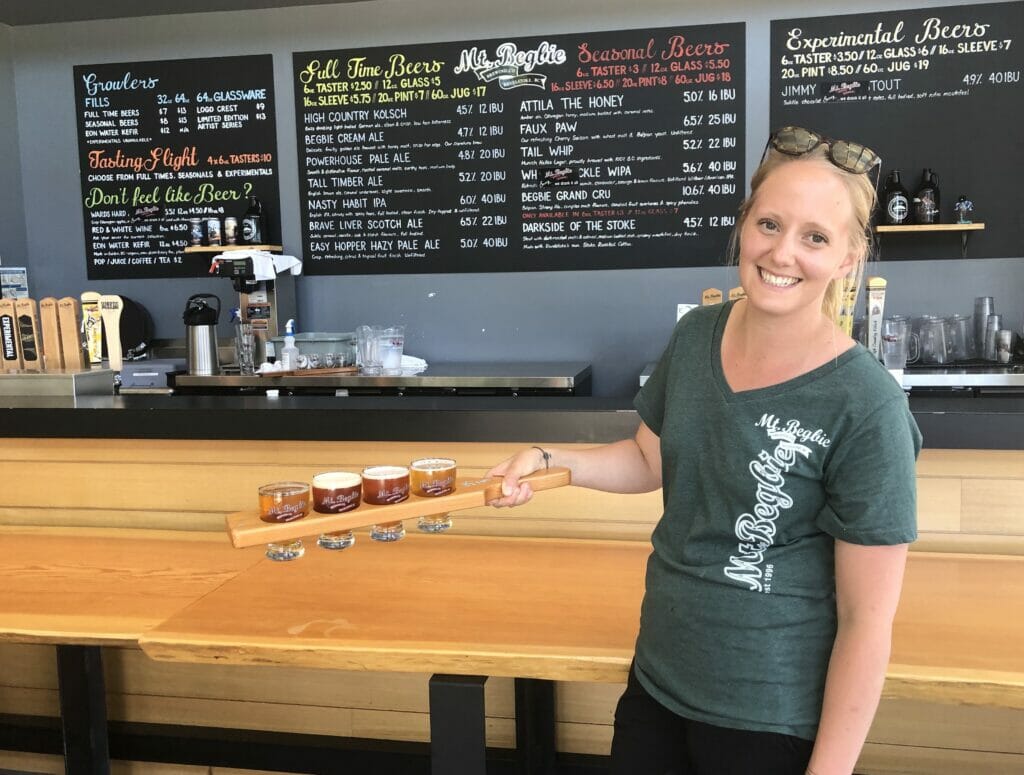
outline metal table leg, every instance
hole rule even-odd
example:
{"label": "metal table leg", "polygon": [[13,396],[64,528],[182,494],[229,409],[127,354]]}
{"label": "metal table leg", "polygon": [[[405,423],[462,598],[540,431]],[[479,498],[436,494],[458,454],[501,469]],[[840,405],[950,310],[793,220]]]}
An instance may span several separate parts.
{"label": "metal table leg", "polygon": [[429,681],[430,728],[431,746],[431,770],[433,775],[486,775],[486,750],[484,684],[487,676],[467,676],[434,674]]}
{"label": "metal table leg", "polygon": [[515,678],[516,745],[518,772],[522,775],[552,775],[556,772],[555,729],[555,683],[547,680]]}
{"label": "metal table leg", "polygon": [[110,771],[104,679],[100,648],[96,646],[57,645],[56,649],[60,705],[66,775],[109,775]]}

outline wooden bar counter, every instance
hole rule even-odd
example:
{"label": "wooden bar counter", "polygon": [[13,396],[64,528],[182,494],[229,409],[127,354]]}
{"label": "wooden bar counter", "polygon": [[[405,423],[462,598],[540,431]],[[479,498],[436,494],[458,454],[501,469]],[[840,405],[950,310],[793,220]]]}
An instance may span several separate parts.
{"label": "wooden bar counter", "polygon": [[136,646],[141,634],[263,558],[261,550],[233,550],[224,535],[173,531],[14,527],[0,527],[0,641],[105,646]]}
{"label": "wooden bar counter", "polygon": [[[447,672],[574,681],[625,682],[637,630],[645,564],[651,548],[647,542],[411,535],[396,544],[376,544],[362,537],[355,547],[336,554],[311,548],[301,560],[285,563],[262,562],[247,569],[140,637],[141,648],[155,660],[280,665],[403,672]],[[886,696],[935,699],[948,702],[1024,709],[1024,558],[949,554],[911,553],[897,619]]]}
{"label": "wooden bar counter", "polygon": [[[440,455],[458,460],[460,476],[475,478],[526,444],[585,447],[631,435],[638,421],[627,400],[511,398],[261,398],[124,396],[56,405],[36,400],[0,401],[1,523],[16,529],[116,528],[111,533],[152,537],[175,533],[188,543],[199,530],[222,543],[225,515],[252,506],[258,485],[281,479],[307,480],[316,473]],[[1024,720],[1014,648],[1022,642],[1018,561],[1003,556],[1024,557],[1024,398],[910,399],[926,438],[917,469],[919,539],[912,554],[885,693],[857,772],[869,775],[1004,775],[1024,771]],[[512,678],[528,660],[541,676],[567,671],[566,642],[552,642],[550,655],[526,654],[513,639],[502,652],[496,628],[474,642],[472,632],[435,638],[429,669],[415,673],[415,650],[427,637],[393,639],[391,634],[307,630],[286,661],[279,631],[264,631],[257,656],[245,662],[246,644],[220,660],[214,650],[232,651],[231,643],[191,643],[184,619],[173,616],[184,604],[167,615],[166,649],[210,649],[191,663],[150,660],[137,646],[102,646],[111,720],[126,724],[165,724],[182,737],[207,730],[377,740],[423,746],[433,735],[428,696],[429,670],[474,670],[494,676],[487,681],[486,738],[491,753],[517,746],[516,704],[520,680]],[[661,512],[661,494],[616,495],[567,486],[543,495],[520,509],[459,511],[450,535],[434,537],[436,550],[476,537],[597,541],[645,545]],[[53,719],[60,713],[52,642],[63,636],[123,639],[156,618],[152,600],[135,606],[136,623],[114,625],[101,615],[87,622],[88,605],[117,603],[90,592],[83,605],[52,596],[72,620],[25,622],[45,609],[9,588],[17,628],[0,637],[0,715]],[[609,749],[613,708],[622,688],[633,633],[613,632],[617,640],[593,640],[568,679],[557,681],[554,719],[558,756],[593,757],[599,770]],[[374,546],[360,532],[357,546],[332,557],[309,543],[301,564],[271,564],[253,547],[253,573],[272,581],[297,577],[294,586],[321,608],[294,627],[322,618],[359,622],[368,612],[342,610],[347,584],[381,580],[374,591],[401,613],[419,593],[415,581],[382,578],[390,561],[349,577],[346,568],[414,548],[413,536],[396,546]],[[461,605],[483,605],[471,595],[487,574],[462,579],[470,597],[447,606],[442,624],[457,623]],[[0,769],[31,770],[37,761],[0,751]],[[325,566],[320,582],[302,583],[302,562]],[[107,575],[119,593],[139,582],[115,569]],[[10,571],[28,576],[50,568],[42,558]],[[10,752],[31,751],[14,730],[5,747]],[[239,620],[225,620],[220,637],[234,636]],[[573,627],[581,612],[554,608]],[[166,572],[182,566],[168,549]],[[178,584],[156,570],[152,583],[165,578],[174,594]],[[220,766],[261,768],[223,758]],[[498,599],[512,602],[516,590],[500,590]],[[19,556],[2,533],[7,558]],[[554,606],[554,588],[537,593]],[[146,775],[165,771],[134,764]],[[338,599],[320,596],[324,584]],[[453,579],[451,567],[437,581]]]}

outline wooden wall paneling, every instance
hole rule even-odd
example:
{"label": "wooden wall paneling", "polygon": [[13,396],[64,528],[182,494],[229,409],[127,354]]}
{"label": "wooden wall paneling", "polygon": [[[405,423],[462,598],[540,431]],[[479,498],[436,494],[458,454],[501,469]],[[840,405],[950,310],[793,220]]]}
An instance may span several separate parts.
{"label": "wooden wall paneling", "polygon": [[912,547],[914,551],[990,554],[1024,555],[1024,536],[984,535],[965,533],[922,533]]}
{"label": "wooden wall paneling", "polygon": [[[315,706],[332,706],[378,710],[383,709],[425,713],[428,708],[428,673],[353,672],[304,668],[265,667],[156,662],[137,649],[104,649],[104,660],[108,691],[130,694],[207,699],[223,699],[285,704],[291,702]],[[488,714],[508,718],[514,718],[514,694],[511,679],[490,678],[485,685],[485,701]]]}
{"label": "wooden wall paneling", "polygon": [[961,478],[938,478],[917,476],[917,512],[919,532],[959,532],[961,528]]}
{"label": "wooden wall paneling", "polygon": [[1024,479],[1024,451],[1016,450],[962,450],[922,449],[917,464],[917,472],[919,476],[954,477],[969,478],[1007,478]]}
{"label": "wooden wall paneling", "polygon": [[870,742],[897,745],[906,745],[930,748],[946,748],[1017,754],[1024,755],[1024,710],[962,705],[903,699],[885,698],[881,703],[868,736]]}
{"label": "wooden wall paneling", "polygon": [[[262,459],[306,466],[360,466],[382,462],[402,464],[419,457],[452,456],[462,465],[487,469],[531,444],[515,442],[375,442],[345,441],[286,441],[262,440],[251,444],[258,444]],[[129,439],[57,439],[11,438],[0,443],[0,461],[34,460],[67,460],[77,462],[107,462],[194,463],[199,460],[227,464],[239,464],[239,442],[232,440],[151,440]],[[596,446],[592,444],[564,444],[559,447],[587,448]]]}
{"label": "wooden wall paneling", "polygon": [[167,510],[140,510],[101,508],[83,509],[16,506],[0,506],[0,524],[6,525],[65,527],[126,528],[143,528],[157,530],[220,532],[225,531],[225,516],[223,512],[202,512]]}
{"label": "wooden wall paneling", "polygon": [[[111,775],[283,775],[272,771],[211,767],[195,765],[166,764],[147,762],[128,762],[113,760],[111,764]],[[62,756],[0,751],[0,771],[10,771],[14,773],[37,773],[41,775],[65,775],[64,762]]]}
{"label": "wooden wall paneling", "polygon": [[56,689],[27,688],[4,686],[0,686],[0,712],[13,714],[47,716],[55,717],[59,716],[59,697]]}
{"label": "wooden wall paneling", "polygon": [[[0,771],[11,771],[15,773],[37,773],[43,775],[64,775],[65,771],[63,756],[47,755],[0,750]],[[207,775],[203,771],[201,775]]]}
{"label": "wooden wall paneling", "polygon": [[57,689],[56,651],[54,646],[25,643],[10,643],[0,642],[0,664],[4,668],[0,672],[0,687],[36,688]]}
{"label": "wooden wall paneling", "polygon": [[861,775],[1024,775],[1024,757],[1018,755],[972,751],[961,751],[944,748],[926,748],[910,746],[867,743],[854,771]]}
{"label": "wooden wall paneling", "polygon": [[964,481],[964,502],[962,522],[963,529],[969,532],[1024,536],[1024,475],[1016,479],[977,479]]}

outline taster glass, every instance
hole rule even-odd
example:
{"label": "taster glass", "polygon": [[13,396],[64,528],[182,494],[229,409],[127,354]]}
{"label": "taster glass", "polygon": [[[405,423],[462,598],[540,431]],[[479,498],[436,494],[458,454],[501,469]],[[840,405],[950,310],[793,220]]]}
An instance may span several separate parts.
{"label": "taster glass", "polygon": [[[346,472],[331,472],[314,475],[312,482],[314,512],[325,514],[338,514],[350,511],[358,507],[361,499],[362,479],[358,474]],[[354,545],[355,537],[351,530],[322,533],[317,542],[320,547],[332,550],[344,549]]]}
{"label": "taster glass", "polygon": [[[410,485],[409,469],[402,466],[373,466],[364,469],[362,473],[362,496],[363,502],[376,505],[388,505],[404,501],[409,497]],[[369,537],[373,540],[390,542],[402,539],[406,535],[402,521],[376,523],[372,526]]]}
{"label": "taster glass", "polygon": [[[277,482],[261,486],[259,490],[259,499],[260,519],[266,522],[275,523],[291,522],[303,518],[309,513],[310,503],[310,486],[305,482]],[[301,540],[296,539],[291,541],[270,543],[267,546],[266,556],[272,560],[283,561],[297,559],[303,555],[304,549]]]}
{"label": "taster glass", "polygon": [[[445,458],[424,458],[413,461],[410,465],[410,487],[413,494],[422,497],[440,497],[454,492],[457,473],[456,460]],[[420,531],[431,533],[441,533],[452,527],[452,521],[447,512],[420,517],[417,526]]]}

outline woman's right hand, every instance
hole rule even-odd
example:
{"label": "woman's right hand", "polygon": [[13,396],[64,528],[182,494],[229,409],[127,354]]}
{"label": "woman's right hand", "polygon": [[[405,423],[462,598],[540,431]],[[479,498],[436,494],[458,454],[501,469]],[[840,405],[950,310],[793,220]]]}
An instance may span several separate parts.
{"label": "woman's right hand", "polygon": [[486,475],[490,477],[502,476],[502,497],[491,501],[490,505],[497,507],[506,507],[523,505],[532,498],[533,492],[529,484],[519,482],[521,478],[545,467],[544,458],[540,450],[534,447],[525,449],[492,468]]}

